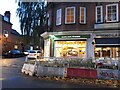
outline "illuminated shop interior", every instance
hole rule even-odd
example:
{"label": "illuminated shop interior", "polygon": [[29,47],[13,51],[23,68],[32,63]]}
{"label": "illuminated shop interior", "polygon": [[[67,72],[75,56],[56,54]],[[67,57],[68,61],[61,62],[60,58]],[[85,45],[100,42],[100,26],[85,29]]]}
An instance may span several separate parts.
{"label": "illuminated shop interior", "polygon": [[56,57],[75,57],[73,56],[83,58],[87,57],[86,56],[86,41],[55,41],[55,47],[54,45],[55,48],[54,49],[55,53],[54,53]]}
{"label": "illuminated shop interior", "polygon": [[95,50],[95,56],[96,58],[103,57],[117,58],[119,57],[120,53],[119,48],[117,47],[96,47]]}

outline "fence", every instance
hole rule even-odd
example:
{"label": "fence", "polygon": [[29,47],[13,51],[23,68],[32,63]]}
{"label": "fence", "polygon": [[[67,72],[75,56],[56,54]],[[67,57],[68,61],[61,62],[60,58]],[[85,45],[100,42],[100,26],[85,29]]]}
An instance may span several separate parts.
{"label": "fence", "polygon": [[65,77],[66,75],[66,68],[61,68],[57,67],[59,68],[55,67],[48,67],[38,66],[37,72],[37,76],[46,76],[55,77],[53,76],[58,77]]}
{"label": "fence", "polygon": [[[69,58],[65,60],[61,59],[57,60],[55,59],[51,61],[41,62],[39,60],[34,60],[34,62],[33,61],[29,63],[25,63],[22,68],[22,72],[26,72],[24,73],[29,74],[32,76],[35,73],[37,73],[37,76],[46,76],[53,77],[55,76],[60,77],[77,78],[84,78],[101,79],[113,79],[117,80],[120,79],[120,72],[119,70],[115,68],[115,69],[98,68],[96,68],[94,67],[95,63],[92,63],[92,60],[78,59]],[[41,63],[34,63],[35,62],[39,62]]]}

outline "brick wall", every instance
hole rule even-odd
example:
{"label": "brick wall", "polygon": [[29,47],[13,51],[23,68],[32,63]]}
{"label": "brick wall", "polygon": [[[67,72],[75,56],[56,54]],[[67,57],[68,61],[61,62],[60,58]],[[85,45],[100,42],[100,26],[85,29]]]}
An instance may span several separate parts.
{"label": "brick wall", "polygon": [[[69,2],[63,2],[65,3],[61,2],[57,2],[55,3],[50,3],[47,8],[47,12],[50,14],[51,26],[52,27],[50,27],[52,31],[80,31],[84,30],[82,31],[89,30],[94,30],[95,19],[96,15],[95,17],[96,10],[95,9],[98,4],[97,2],[71,2],[73,3]],[[68,7],[72,7],[70,6],[75,6],[76,9],[75,12],[76,15],[75,24],[65,24],[65,8]],[[80,24],[79,21],[79,15],[80,11],[79,8],[82,7],[86,7],[86,12],[87,10],[86,15],[87,15],[86,18],[86,24]],[[56,12],[58,9],[62,9],[62,24],[58,26],[56,26]],[[106,13],[106,5],[109,4],[114,3],[112,2],[101,2],[103,3],[99,4],[103,6],[103,17],[105,17]],[[119,3],[119,23],[120,21],[120,1]]]}

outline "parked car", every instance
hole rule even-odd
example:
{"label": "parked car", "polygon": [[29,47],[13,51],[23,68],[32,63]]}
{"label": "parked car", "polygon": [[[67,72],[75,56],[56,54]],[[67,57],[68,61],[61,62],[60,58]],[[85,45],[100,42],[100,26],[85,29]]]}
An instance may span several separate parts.
{"label": "parked car", "polygon": [[31,50],[25,50],[24,53],[26,55],[28,55],[30,51]]}
{"label": "parked car", "polygon": [[42,52],[39,50],[34,50],[37,52],[37,56],[39,59],[42,55]]}
{"label": "parked car", "polygon": [[40,58],[41,54],[41,51],[39,50],[32,50],[30,51],[29,52],[29,53],[27,57],[30,58]]}
{"label": "parked car", "polygon": [[10,52],[4,53],[4,55],[3,56],[7,58],[16,58],[25,56],[26,55],[22,52],[16,49],[12,50],[8,51]]}

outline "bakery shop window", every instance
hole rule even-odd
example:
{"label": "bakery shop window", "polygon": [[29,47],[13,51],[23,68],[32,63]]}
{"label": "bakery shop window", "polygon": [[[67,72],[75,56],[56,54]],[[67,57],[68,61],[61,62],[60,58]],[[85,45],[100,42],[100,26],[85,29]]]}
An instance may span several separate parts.
{"label": "bakery shop window", "polygon": [[55,41],[55,56],[58,57],[75,57],[73,56],[83,58],[86,56],[86,41]]}

